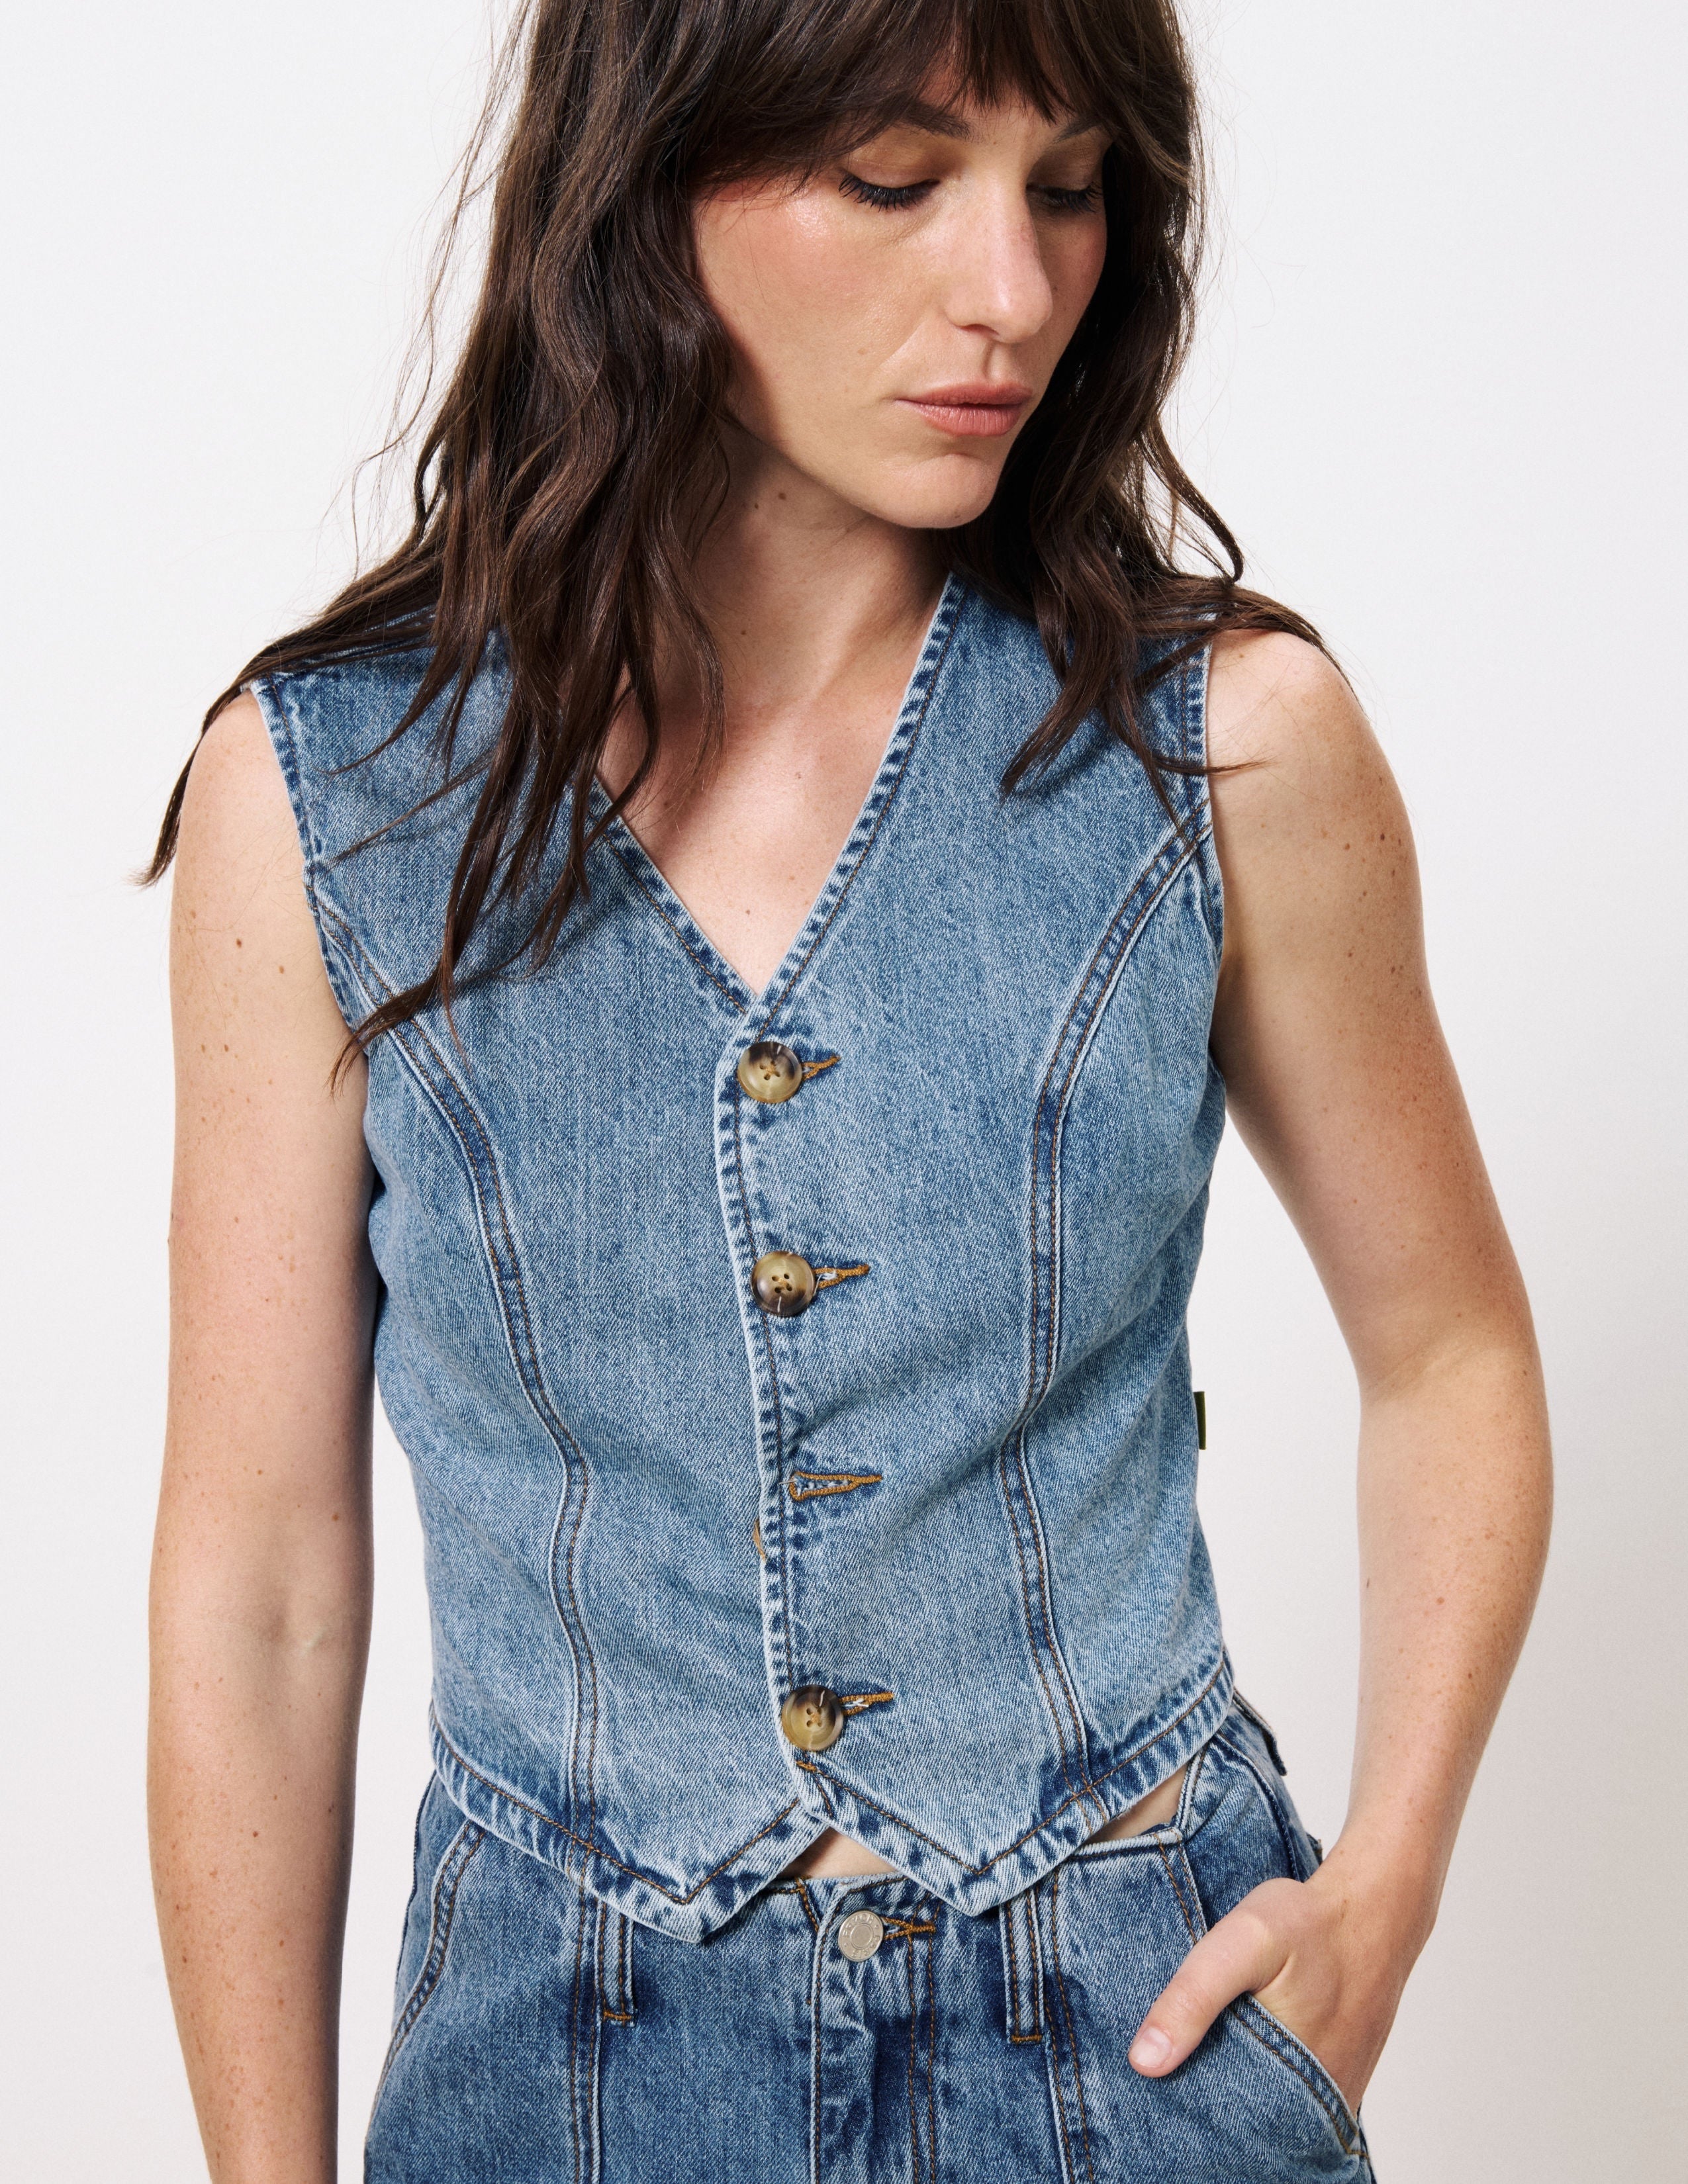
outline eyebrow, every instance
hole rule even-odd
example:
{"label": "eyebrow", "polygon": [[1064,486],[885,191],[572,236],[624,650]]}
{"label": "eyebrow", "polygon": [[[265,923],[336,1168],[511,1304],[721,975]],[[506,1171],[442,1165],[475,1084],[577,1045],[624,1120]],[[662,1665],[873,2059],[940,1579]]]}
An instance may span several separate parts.
{"label": "eyebrow", "polygon": [[[911,98],[884,121],[884,128],[905,127],[948,138],[973,142],[978,133],[959,113],[917,98]],[[1075,118],[1059,131],[1056,142],[1063,142],[1095,131],[1103,125],[1094,117],[1083,115]]]}

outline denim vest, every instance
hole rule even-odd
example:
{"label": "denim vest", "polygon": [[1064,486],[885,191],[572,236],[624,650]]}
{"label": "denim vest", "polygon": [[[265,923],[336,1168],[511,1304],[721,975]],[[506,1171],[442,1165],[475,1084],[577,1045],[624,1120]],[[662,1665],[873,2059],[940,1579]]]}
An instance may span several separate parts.
{"label": "denim vest", "polygon": [[[1222,914],[1205,783],[1174,780],[1174,827],[1139,763],[1090,718],[1043,780],[1004,800],[999,777],[1056,689],[1035,630],[953,576],[945,585],[871,792],[808,920],[763,992],[749,991],[618,821],[589,853],[590,887],[542,969],[518,961],[376,1044],[365,1126],[377,1176],[369,1233],[382,1283],[375,1355],[384,1407],[412,1465],[427,1549],[436,1766],[450,1797],[478,1825],[571,1874],[628,1916],[688,1940],[707,1936],[828,1825],[841,1828],[963,1912],[982,1913],[1027,1886],[1189,1758],[1223,1719],[1231,1685],[1195,1501],[1197,1440],[1184,1323],[1225,1100],[1208,1049]],[[424,666],[416,652],[261,680],[255,687],[292,798],[324,961],[349,1022],[432,967],[449,882],[507,689],[498,657],[476,678],[446,794],[426,719],[383,749]],[[1206,655],[1158,685],[1146,721],[1162,749],[1201,758]],[[493,926],[482,941],[492,962],[520,928]]]}

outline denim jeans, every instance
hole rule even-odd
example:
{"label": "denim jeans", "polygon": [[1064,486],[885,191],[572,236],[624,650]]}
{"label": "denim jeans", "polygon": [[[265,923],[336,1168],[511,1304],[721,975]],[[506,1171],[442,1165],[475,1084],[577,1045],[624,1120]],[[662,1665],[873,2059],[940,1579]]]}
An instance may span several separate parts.
{"label": "denim jeans", "polygon": [[982,1915],[959,1912],[903,1875],[775,1882],[700,1943],[637,1925],[559,1870],[480,1828],[431,1784],[419,1818],[415,1888],[406,1920],[394,2036],[370,2130],[370,2184],[1360,2184],[1372,2175],[1359,2123],[1316,2058],[1251,1997],[1231,2005],[1189,2061],[1162,2081],[1139,2077],[1125,2058],[1140,2020],[1201,1931],[1267,1878],[1307,1878],[1319,1856],[1283,1786],[1269,1730],[1236,1705],[1191,1764],[1176,1820],[1145,1835],[1077,1850],[1030,1887]]}

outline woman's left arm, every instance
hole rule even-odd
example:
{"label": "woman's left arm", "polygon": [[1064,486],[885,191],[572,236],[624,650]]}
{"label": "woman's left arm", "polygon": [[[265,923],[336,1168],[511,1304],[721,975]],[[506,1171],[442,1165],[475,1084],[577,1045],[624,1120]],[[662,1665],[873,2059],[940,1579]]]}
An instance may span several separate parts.
{"label": "woman's left arm", "polygon": [[1154,2005],[1130,2052],[1134,2065],[1158,2076],[1184,2060],[1226,2003],[1251,1991],[1317,2053],[1355,2106],[1381,2053],[1407,1974],[1429,1933],[1464,1802],[1528,1624],[1545,1558],[1552,1497],[1548,1433],[1529,1310],[1428,989],[1414,853],[1400,794],[1348,685],[1316,649],[1287,636],[1221,639],[1212,666],[1209,746],[1211,783],[1227,926],[1212,1039],[1235,1123],[1307,1245],[1354,1360],[1362,1402],[1357,1483],[1362,1613],[1357,1736],[1348,1813],[1340,1837],[1311,1880],[1267,1882],[1209,1930]]}

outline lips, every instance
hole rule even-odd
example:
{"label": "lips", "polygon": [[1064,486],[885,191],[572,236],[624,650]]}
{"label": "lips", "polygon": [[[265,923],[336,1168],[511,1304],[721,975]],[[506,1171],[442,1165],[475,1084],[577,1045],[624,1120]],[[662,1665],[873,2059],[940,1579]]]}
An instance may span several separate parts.
{"label": "lips", "polygon": [[925,391],[917,395],[899,398],[900,404],[914,410],[940,432],[959,437],[1000,437],[1013,430],[1033,398],[1033,389],[1021,382],[957,382]]}

